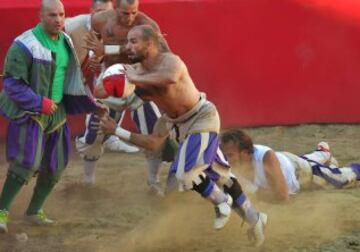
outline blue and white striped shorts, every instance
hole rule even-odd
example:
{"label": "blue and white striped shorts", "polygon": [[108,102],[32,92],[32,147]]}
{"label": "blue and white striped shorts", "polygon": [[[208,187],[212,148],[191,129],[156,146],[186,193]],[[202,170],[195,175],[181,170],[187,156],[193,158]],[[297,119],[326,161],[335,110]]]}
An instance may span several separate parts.
{"label": "blue and white striped shorts", "polygon": [[194,110],[185,117],[182,117],[183,122],[175,119],[167,119],[168,128],[172,130],[171,137],[177,140],[180,144],[178,152],[170,168],[170,173],[175,174],[177,179],[185,186],[185,189],[191,189],[194,181],[200,174],[204,173],[208,175],[212,180],[217,181],[225,173],[220,173],[216,170],[214,165],[215,163],[225,169],[226,173],[230,176],[230,167],[224,156],[219,148],[219,133],[220,120],[215,105],[207,101],[203,97],[203,99]]}

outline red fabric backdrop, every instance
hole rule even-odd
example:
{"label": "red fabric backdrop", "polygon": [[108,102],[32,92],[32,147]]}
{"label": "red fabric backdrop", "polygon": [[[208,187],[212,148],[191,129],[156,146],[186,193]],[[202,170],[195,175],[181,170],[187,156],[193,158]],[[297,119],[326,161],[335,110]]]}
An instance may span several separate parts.
{"label": "red fabric backdrop", "polygon": [[[179,54],[187,64],[198,87],[207,93],[209,98],[218,106],[224,127],[310,123],[349,123],[360,122],[360,100],[358,96],[360,89],[360,2],[356,0],[258,0],[254,1],[244,0],[214,0],[188,1],[142,0],[141,9],[156,20],[167,37],[172,50]],[[3,25],[0,43],[0,68],[6,52],[14,37],[37,23],[39,1],[2,0],[0,4],[0,20]],[[67,16],[88,12],[90,0],[64,0]],[[73,132],[80,132],[83,123],[77,118],[72,120]],[[0,135],[4,135],[4,120],[0,120]]]}

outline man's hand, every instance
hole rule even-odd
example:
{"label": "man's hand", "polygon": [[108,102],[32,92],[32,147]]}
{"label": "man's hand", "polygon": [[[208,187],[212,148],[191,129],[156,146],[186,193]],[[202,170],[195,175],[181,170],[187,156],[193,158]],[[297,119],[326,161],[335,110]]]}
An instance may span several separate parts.
{"label": "man's hand", "polygon": [[88,69],[92,72],[96,74],[99,74],[100,73],[102,69],[101,58],[97,58],[95,55],[94,57],[90,57],[88,63]]}
{"label": "man's hand", "polygon": [[95,115],[95,117],[100,119],[100,122],[91,122],[91,128],[95,130],[97,130],[98,134],[114,135],[117,127],[117,124],[115,120],[108,115],[106,115],[102,117],[101,118],[100,117]]}
{"label": "man's hand", "polygon": [[91,31],[85,36],[84,40],[86,43],[87,44],[83,47],[86,48],[88,50],[92,50],[97,58],[102,58],[100,57],[104,56],[104,46],[102,42],[97,36],[95,32],[96,31]]}
{"label": "man's hand", "polygon": [[117,124],[115,120],[108,115],[103,117],[100,120],[100,127],[101,131],[105,134],[109,134],[114,135],[115,133],[116,127],[117,129]]}
{"label": "man's hand", "polygon": [[133,66],[129,65],[124,65],[125,70],[124,71],[125,74],[127,78],[130,83],[135,83],[133,84],[137,83],[137,78],[138,74],[136,70]]}
{"label": "man's hand", "polygon": [[51,107],[50,114],[54,113],[57,109],[58,108],[57,104],[53,101],[51,99],[51,104],[52,102]]}
{"label": "man's hand", "polygon": [[56,111],[58,107],[56,103],[52,100],[46,97],[43,97],[42,100],[42,104],[41,113],[48,115],[49,115],[55,112]]}

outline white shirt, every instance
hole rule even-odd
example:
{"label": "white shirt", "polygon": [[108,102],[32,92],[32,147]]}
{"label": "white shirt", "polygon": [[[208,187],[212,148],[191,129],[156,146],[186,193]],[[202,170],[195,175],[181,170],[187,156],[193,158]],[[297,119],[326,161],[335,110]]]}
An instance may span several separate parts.
{"label": "white shirt", "polygon": [[[266,178],[264,168],[264,159],[265,154],[272,148],[262,145],[254,145],[254,150],[252,164],[254,168],[255,172],[254,180],[254,184],[258,187],[266,189],[270,189],[269,185]],[[275,152],[276,156],[280,163],[280,167],[285,178],[286,183],[288,188],[289,194],[293,194],[297,193],[300,189],[300,185],[296,177],[295,172],[295,167],[289,159],[285,155],[280,152]]]}
{"label": "white shirt", "polygon": [[91,30],[91,14],[82,14],[72,17],[66,18],[65,21],[65,32],[68,33],[72,33],[72,32],[80,27],[84,27],[85,28],[89,31]]}

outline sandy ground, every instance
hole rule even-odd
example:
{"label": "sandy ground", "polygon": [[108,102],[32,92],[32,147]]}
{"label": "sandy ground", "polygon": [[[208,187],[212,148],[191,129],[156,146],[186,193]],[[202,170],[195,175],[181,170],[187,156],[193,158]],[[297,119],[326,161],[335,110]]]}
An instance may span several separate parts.
{"label": "sandy ground", "polygon": [[[184,193],[174,192],[163,200],[149,194],[146,182],[145,160],[142,153],[133,155],[112,153],[106,153],[99,163],[97,174],[97,185],[90,189],[81,184],[82,172],[81,161],[74,152],[69,166],[63,178],[46,204],[45,209],[49,216],[56,218],[59,222],[53,227],[33,227],[23,221],[23,215],[31,195],[34,181],[24,188],[16,200],[11,210],[10,233],[5,235],[0,235],[0,251],[38,251],[82,251],[95,252],[102,251],[139,252],[214,252],[257,251],[250,247],[246,237],[246,223],[242,228],[240,218],[234,214],[226,227],[220,231],[214,231],[212,227],[214,214],[212,207],[194,193]],[[261,251],[360,251],[360,215],[358,214],[360,202],[360,188],[339,190],[334,189],[299,193],[285,205],[277,205],[254,201],[255,206],[269,214],[269,222],[267,229],[267,242]],[[300,154],[313,150],[318,142],[324,140],[329,142],[336,158],[344,165],[350,162],[360,162],[360,127],[356,125],[307,125],[305,126],[254,128],[245,130],[254,138],[255,142],[272,146],[275,150],[285,150]],[[6,166],[4,155],[0,155],[0,185],[6,176]],[[167,167],[165,164],[162,175],[164,181]],[[28,236],[23,241],[20,236]]]}

